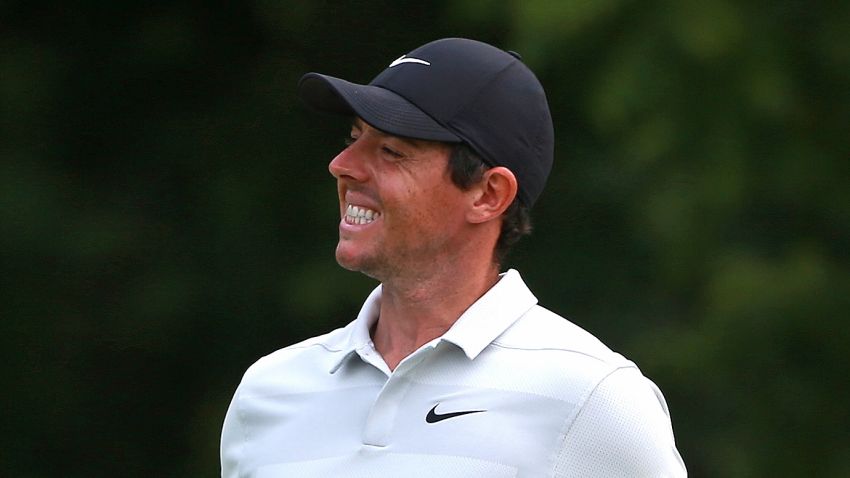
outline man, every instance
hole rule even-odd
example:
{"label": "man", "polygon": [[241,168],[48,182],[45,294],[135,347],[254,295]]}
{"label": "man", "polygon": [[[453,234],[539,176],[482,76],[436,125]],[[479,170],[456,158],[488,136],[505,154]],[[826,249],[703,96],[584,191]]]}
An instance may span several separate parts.
{"label": "man", "polygon": [[298,94],[313,108],[353,117],[349,145],[330,162],[329,170],[337,181],[341,217],[336,259],[345,268],[363,273],[382,282],[366,301],[358,317],[345,328],[287,347],[259,360],[246,372],[226,415],[221,444],[222,477],[450,477],[685,476],[686,472],[675,446],[667,408],[660,391],[630,362],[575,325],[541,307],[515,270],[499,273],[505,250],[529,229],[528,212],[543,189],[553,158],[553,129],[542,85],[516,55],[473,40],[445,39],[429,43],[391,62],[368,86],[313,73],[303,76]]}

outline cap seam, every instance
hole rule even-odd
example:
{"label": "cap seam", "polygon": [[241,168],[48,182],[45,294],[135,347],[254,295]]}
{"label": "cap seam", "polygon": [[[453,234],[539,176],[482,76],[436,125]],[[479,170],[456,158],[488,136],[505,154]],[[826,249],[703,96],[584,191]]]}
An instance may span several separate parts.
{"label": "cap seam", "polygon": [[510,68],[520,62],[512,57],[512,61],[507,64],[502,68],[493,74],[487,82],[481,85],[474,96],[470,96],[466,102],[461,107],[457,108],[452,116],[452,119],[457,118],[461,112],[467,111],[470,105],[474,103],[482,94],[484,90],[497,80],[500,77]]}
{"label": "cap seam", "polygon": [[[470,96],[466,102],[462,107],[456,109],[451,120],[447,123],[452,123],[461,113],[466,111],[483,92],[489,86],[509,68],[519,61],[513,58],[511,61],[498,71],[493,74],[487,82],[480,86],[478,90],[474,96]],[[452,125],[451,131],[459,137],[477,153],[485,163],[492,167],[497,165],[493,159],[486,157],[479,145],[468,139],[466,135],[461,133]]]}
{"label": "cap seam", "polygon": [[[492,75],[490,79],[479,88],[475,95],[470,97],[468,101],[462,107],[457,109],[455,113],[452,117],[453,120],[459,116],[461,112],[465,112],[483,93],[485,89],[491,85],[509,70],[519,64],[524,66],[524,63],[512,57],[512,60],[499,70]],[[471,142],[463,135],[456,132],[453,127],[452,132],[459,136],[477,152],[484,162],[492,167],[505,165],[499,164],[491,158],[487,158],[485,154],[482,153],[481,148]],[[527,206],[532,202],[528,190],[520,183],[518,194],[523,203]],[[535,137],[535,145],[532,149],[537,156],[533,159],[537,159],[541,156],[539,149],[539,140],[542,135],[542,131],[537,131]]]}

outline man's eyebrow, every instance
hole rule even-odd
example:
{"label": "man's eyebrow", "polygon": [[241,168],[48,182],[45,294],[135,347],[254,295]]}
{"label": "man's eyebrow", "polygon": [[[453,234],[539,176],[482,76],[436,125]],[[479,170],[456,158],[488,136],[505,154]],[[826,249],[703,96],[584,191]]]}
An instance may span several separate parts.
{"label": "man's eyebrow", "polygon": [[390,138],[394,138],[407,144],[414,148],[421,149],[424,145],[422,140],[395,135],[376,128],[370,125],[360,118],[358,117],[352,121],[352,127],[362,130],[368,127],[380,136]]}

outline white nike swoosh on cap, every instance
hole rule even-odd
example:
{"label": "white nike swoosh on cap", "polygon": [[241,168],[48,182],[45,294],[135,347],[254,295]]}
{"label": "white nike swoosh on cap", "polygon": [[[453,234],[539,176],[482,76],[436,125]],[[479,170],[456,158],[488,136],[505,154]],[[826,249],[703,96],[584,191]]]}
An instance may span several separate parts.
{"label": "white nike swoosh on cap", "polygon": [[428,66],[430,66],[430,63],[424,60],[419,59],[415,58],[409,58],[405,56],[407,55],[403,55],[392,62],[388,67],[391,68],[399,65],[405,63],[416,63]]}

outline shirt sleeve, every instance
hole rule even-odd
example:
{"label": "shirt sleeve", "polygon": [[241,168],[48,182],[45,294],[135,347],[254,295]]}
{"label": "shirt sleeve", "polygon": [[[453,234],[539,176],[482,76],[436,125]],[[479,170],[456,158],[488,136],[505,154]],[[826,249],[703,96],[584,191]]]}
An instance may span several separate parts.
{"label": "shirt sleeve", "polygon": [[226,414],[222,430],[220,451],[221,473],[221,478],[237,478],[239,475],[239,467],[242,457],[245,439],[244,429],[238,413],[238,404],[239,394],[238,389],[233,398]]}
{"label": "shirt sleeve", "polygon": [[560,451],[555,466],[555,476],[560,478],[575,477],[687,477],[687,471],[675,445],[669,413],[663,396],[657,386],[641,374],[637,368],[629,367],[616,370],[603,379],[592,392],[567,430],[563,447]]}

